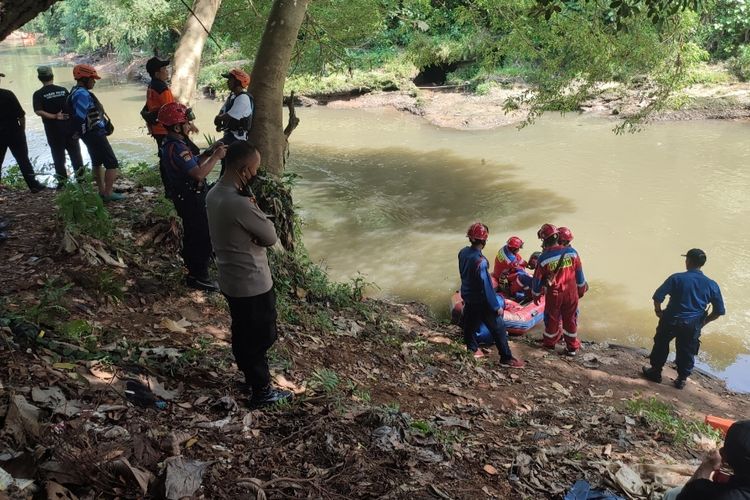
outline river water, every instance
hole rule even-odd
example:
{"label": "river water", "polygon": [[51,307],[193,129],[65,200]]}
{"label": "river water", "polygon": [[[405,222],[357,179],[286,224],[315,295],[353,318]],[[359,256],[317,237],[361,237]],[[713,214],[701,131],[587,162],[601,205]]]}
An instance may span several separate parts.
{"label": "river water", "polygon": [[[669,274],[684,270],[683,252],[699,246],[709,255],[704,271],[721,285],[729,314],[704,328],[699,366],[728,380],[731,389],[750,391],[750,342],[745,334],[750,328],[750,244],[744,225],[750,213],[746,200],[750,191],[750,122],[711,121],[656,123],[637,135],[614,136],[611,121],[594,118],[551,115],[520,132],[512,126],[489,131],[459,131],[435,127],[416,117],[390,109],[340,110],[319,107],[298,109],[301,124],[293,134],[288,169],[300,175],[294,194],[304,220],[304,241],[314,259],[324,263],[333,279],[348,280],[360,273],[379,287],[369,290],[371,295],[426,302],[437,315],[447,316],[449,297],[458,285],[456,254],[466,243],[465,230],[476,219],[490,226],[490,239],[485,253],[491,257],[511,234],[525,239],[524,257],[539,248],[534,232],[544,221],[571,227],[591,289],[581,304],[580,337],[649,348],[656,324],[650,297]],[[146,96],[144,85],[117,82],[108,74],[94,89],[117,125],[112,144],[120,159],[154,161],[156,149],[144,130],[138,113]],[[31,94],[38,86],[34,66],[53,60],[42,48],[11,48],[0,45],[0,71],[7,74],[1,86],[15,91],[26,111],[31,154],[40,165],[50,161],[40,120],[31,112]],[[220,103],[204,99],[195,105],[199,128],[208,132]],[[73,83],[69,67],[56,68],[57,82],[69,88]]]}

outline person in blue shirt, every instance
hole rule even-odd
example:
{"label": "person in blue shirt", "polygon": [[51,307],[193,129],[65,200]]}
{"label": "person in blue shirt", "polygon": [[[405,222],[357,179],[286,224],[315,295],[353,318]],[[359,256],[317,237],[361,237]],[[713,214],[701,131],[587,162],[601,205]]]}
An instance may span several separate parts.
{"label": "person in blue shirt", "polygon": [[208,189],[206,178],[219,160],[224,157],[227,147],[218,140],[210,150],[201,154],[188,138],[188,131],[193,130],[188,118],[193,114],[185,105],[175,102],[162,105],[158,113],[158,120],[168,131],[161,147],[160,160],[171,190],[171,199],[183,223],[182,257],[188,272],[186,279],[186,286],[206,291],[219,291],[217,284],[209,278],[208,268],[213,251],[210,237],[206,207],[206,196]]}
{"label": "person in blue shirt", "polygon": [[[113,192],[114,183],[118,173],[119,163],[107,138],[114,130],[112,123],[103,108],[100,102],[91,91],[94,87],[97,80],[101,79],[94,67],[86,64],[78,64],[73,69],[73,75],[77,84],[71,91],[69,98],[70,116],[75,128],[75,133],[85,144],[91,160],[92,172],[101,197],[105,202],[122,200],[124,195]],[[105,170],[102,175],[102,165]]]}
{"label": "person in blue shirt", "polygon": [[[670,342],[675,339],[678,378],[674,382],[674,386],[679,389],[683,389],[694,366],[694,357],[699,352],[701,328],[726,313],[720,289],[717,283],[704,275],[701,270],[706,261],[705,251],[695,248],[684,254],[685,260],[686,272],[672,274],[653,294],[655,313],[659,320],[650,357],[650,366],[642,369],[643,376],[649,380],[659,383],[662,379],[661,372],[669,353]],[[668,294],[670,298],[667,307],[663,310],[661,305]],[[711,306],[710,313],[706,309]]]}
{"label": "person in blue shirt", "polygon": [[477,343],[475,333],[483,322],[488,327],[499,353],[501,365],[516,368],[523,368],[525,364],[522,360],[514,358],[509,346],[507,332],[503,318],[504,308],[504,300],[495,293],[488,269],[488,261],[481,252],[485,245],[489,234],[487,226],[478,222],[470,226],[467,232],[471,245],[464,248],[458,254],[459,271],[461,278],[461,296],[464,302],[463,315],[463,334],[467,349],[473,353],[476,358],[480,358],[484,356]]}

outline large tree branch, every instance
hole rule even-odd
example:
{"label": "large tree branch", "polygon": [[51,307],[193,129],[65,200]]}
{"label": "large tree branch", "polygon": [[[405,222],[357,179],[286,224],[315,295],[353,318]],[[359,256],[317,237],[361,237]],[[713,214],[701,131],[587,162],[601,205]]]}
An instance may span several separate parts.
{"label": "large tree branch", "polygon": [[8,35],[28,22],[59,0],[0,0],[0,40],[5,39]]}

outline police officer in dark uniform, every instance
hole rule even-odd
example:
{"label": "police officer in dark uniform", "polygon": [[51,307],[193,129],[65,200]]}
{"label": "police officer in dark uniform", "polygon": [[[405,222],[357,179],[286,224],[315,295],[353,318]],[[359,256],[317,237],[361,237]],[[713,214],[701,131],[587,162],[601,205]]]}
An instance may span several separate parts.
{"label": "police officer in dark uniform", "polygon": [[166,129],[167,135],[162,144],[161,161],[171,189],[174,206],[183,223],[183,235],[182,256],[188,272],[186,283],[190,287],[207,291],[218,291],[218,285],[209,277],[208,270],[212,249],[208,225],[205,200],[208,189],[206,178],[218,161],[224,157],[227,148],[219,141],[209,150],[199,155],[196,147],[191,149],[191,144],[187,137],[191,112],[185,105],[175,102],[164,105],[159,111],[158,120]]}
{"label": "police officer in dark uniform", "polygon": [[[28,156],[28,147],[25,132],[25,113],[14,93],[6,89],[0,89],[0,166],[3,162],[7,151],[10,150],[20,169],[26,183],[32,193],[40,192],[47,187],[37,180],[30,160]],[[0,72],[0,77],[6,76]]]}
{"label": "police officer in dark uniform", "polygon": [[[673,274],[655,291],[653,298],[655,313],[659,320],[652,350],[649,357],[651,366],[642,368],[642,375],[649,380],[660,383],[662,379],[662,368],[667,360],[671,341],[675,339],[678,378],[673,382],[676,389],[683,389],[693,369],[695,355],[699,353],[701,330],[706,324],[717,319],[726,313],[720,289],[717,283],[704,275],[701,269],[706,261],[706,254],[702,249],[692,248],[684,255],[686,271]],[[670,298],[665,310],[661,305],[668,294]],[[709,304],[711,309],[709,314],[708,309]]]}
{"label": "police officer in dark uniform", "polygon": [[63,109],[67,98],[69,94],[68,90],[53,83],[54,77],[52,68],[48,66],[41,66],[37,68],[38,79],[42,82],[43,86],[33,94],[33,108],[36,114],[42,118],[46,136],[50,148],[58,182],[58,188],[62,186],[68,178],[66,166],[65,153],[67,151],[76,175],[80,180],[83,174],[83,161],[79,141],[74,136],[75,131],[69,116]]}

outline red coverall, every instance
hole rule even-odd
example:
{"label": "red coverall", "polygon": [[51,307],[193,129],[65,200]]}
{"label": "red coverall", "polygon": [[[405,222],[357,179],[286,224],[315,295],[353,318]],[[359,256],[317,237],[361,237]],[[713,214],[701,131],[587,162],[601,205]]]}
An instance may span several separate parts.
{"label": "red coverall", "polygon": [[[578,300],[586,292],[586,283],[582,268],[580,257],[572,247],[565,247],[557,245],[546,249],[539,258],[539,264],[535,271],[532,286],[532,293],[536,297],[542,294],[542,287],[546,288],[545,297],[545,330],[543,342],[544,346],[553,348],[563,334],[560,328],[561,319],[564,332],[564,338],[569,351],[577,351],[580,347],[580,341],[577,334],[577,320]],[[562,265],[557,266],[562,256]]]}
{"label": "red coverall", "polygon": [[492,275],[498,282],[502,282],[504,278],[510,280],[508,275],[518,270],[522,269],[526,266],[526,262],[522,258],[519,253],[513,254],[505,244],[498,252],[495,258],[493,268]]}

